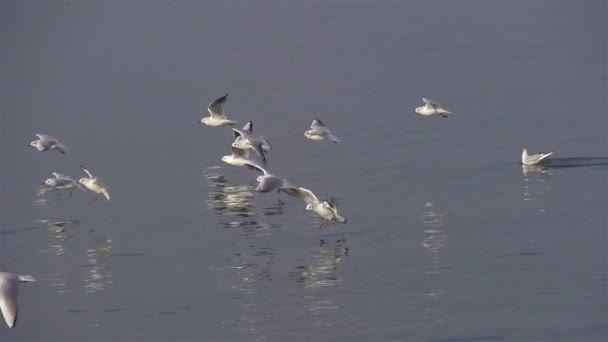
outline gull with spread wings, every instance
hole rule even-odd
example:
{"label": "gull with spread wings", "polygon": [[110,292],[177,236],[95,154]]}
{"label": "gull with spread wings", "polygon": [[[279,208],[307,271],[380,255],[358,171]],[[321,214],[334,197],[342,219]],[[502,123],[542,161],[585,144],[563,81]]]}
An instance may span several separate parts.
{"label": "gull with spread wings", "polygon": [[49,150],[54,149],[62,154],[66,154],[68,152],[68,148],[64,145],[57,139],[51,136],[43,134],[36,134],[38,140],[31,141],[28,146],[33,146],[39,151],[45,151]]}
{"label": "gull with spread wings", "polygon": [[413,112],[416,113],[427,116],[440,115],[446,119],[451,112],[442,107],[439,103],[428,98],[423,98],[425,105],[417,108]]}
{"label": "gull with spread wings", "polygon": [[266,162],[265,151],[271,150],[272,148],[269,142],[262,136],[256,136],[252,134],[253,126],[252,121],[249,121],[242,130],[240,130],[233,128],[233,134],[235,139],[233,143],[232,142],[232,147],[244,150],[252,150],[256,152],[260,157],[264,163]]}
{"label": "gull with spread wings", "polygon": [[321,199],[315,195],[312,191],[301,187],[286,187],[282,190],[289,195],[303,199],[307,203],[306,210],[313,211],[325,220],[324,221],[319,228],[322,229],[327,227],[331,222],[346,223],[347,219],[339,215],[337,209],[338,209],[336,201],[332,198],[326,199]]}
{"label": "gull with spread wings", "polygon": [[53,189],[62,190],[70,190],[69,195],[72,196],[72,193],[75,188],[79,188],[80,190],[85,191],[83,186],[79,182],[72,178],[64,174],[57,172],[52,172],[53,178],[49,178],[45,180],[45,181],[42,185]]}
{"label": "gull with spread wings", "polygon": [[79,183],[83,185],[92,192],[96,193],[92,200],[95,202],[98,198],[99,194],[103,195],[109,202],[110,200],[109,189],[107,185],[103,181],[97,177],[92,175],[82,164],[81,167],[88,177],[84,177],[79,179]]}
{"label": "gull with spread wings", "polygon": [[208,111],[210,116],[202,118],[200,122],[206,125],[216,127],[227,125],[235,125],[238,121],[231,120],[226,117],[224,110],[224,104],[227,100],[228,94],[227,94],[211,102],[208,106]]}
{"label": "gull with spread wings", "polygon": [[311,128],[304,133],[306,138],[317,141],[330,140],[335,143],[339,143],[340,139],[332,134],[331,132],[320,119],[316,118],[312,121]]}

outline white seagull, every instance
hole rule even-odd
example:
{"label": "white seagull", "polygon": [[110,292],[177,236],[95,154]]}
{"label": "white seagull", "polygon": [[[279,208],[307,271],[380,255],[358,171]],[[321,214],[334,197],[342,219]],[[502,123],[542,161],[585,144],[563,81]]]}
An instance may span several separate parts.
{"label": "white seagull", "polygon": [[312,121],[311,128],[304,133],[305,137],[311,140],[319,141],[326,140],[330,140],[335,143],[340,143],[340,139],[332,134],[331,132],[320,119],[316,118]]}
{"label": "white seagull", "polygon": [[84,187],[80,183],[74,179],[64,174],[56,172],[52,172],[53,178],[49,178],[41,185],[47,186],[53,189],[64,190],[70,190],[69,195],[72,196],[72,193],[75,188],[79,188],[80,190],[84,191]]}
{"label": "white seagull", "polygon": [[30,275],[20,275],[4,272],[0,272],[0,309],[9,328],[13,328],[16,324],[18,316],[18,288],[20,282],[33,282],[36,280]]}
{"label": "white seagull", "polygon": [[422,98],[426,105],[417,108],[413,111],[416,113],[427,116],[438,115],[442,116],[446,119],[451,112],[441,107],[441,105],[437,102],[427,98]]}
{"label": "white seagull", "polygon": [[[110,196],[108,191],[109,189],[107,185],[103,183],[103,181],[97,177],[92,175],[85,167],[81,165],[81,167],[88,177],[84,177],[79,179],[79,183],[83,185],[88,189],[97,194],[101,194],[110,202]],[[96,194],[92,200],[95,201],[99,198]]]}
{"label": "white seagull", "polygon": [[524,148],[522,152],[522,164],[527,165],[533,165],[537,164],[548,157],[554,153],[555,152],[543,153],[545,152],[540,152],[535,154],[529,155],[526,149]]}
{"label": "white seagull", "polygon": [[280,195],[281,189],[287,187],[291,187],[288,181],[271,173],[258,164],[250,162],[246,162],[245,165],[249,167],[257,170],[264,173],[256,178],[258,184],[255,191],[262,192],[269,192],[277,188],[277,191]]}
{"label": "white seagull", "polygon": [[253,125],[252,121],[250,121],[244,126],[243,130],[240,130],[233,128],[233,134],[235,139],[231,146],[235,148],[246,150],[250,149],[253,150],[262,158],[263,162],[266,162],[264,151],[268,151],[272,149],[270,143],[262,136],[256,136],[252,135]]}
{"label": "white seagull", "polygon": [[236,125],[237,121],[227,119],[227,118],[224,112],[224,104],[227,100],[227,94],[211,102],[208,106],[208,111],[210,114],[210,116],[202,118],[200,122],[206,125],[215,127],[227,125]]}
{"label": "white seagull", "polygon": [[250,162],[251,163],[249,150],[245,150],[233,147],[231,147],[231,151],[232,153],[231,155],[227,155],[222,157],[221,160],[228,164],[235,166],[245,166],[245,163]]}
{"label": "white seagull", "polygon": [[346,223],[347,219],[338,214],[336,201],[332,198],[325,200],[320,199],[311,191],[305,188],[299,187],[298,188],[292,187],[287,187],[282,190],[290,195],[303,199],[307,204],[306,210],[313,211],[323,218],[324,220],[319,228],[322,229],[327,227],[331,222]]}
{"label": "white seagull", "polygon": [[39,151],[45,151],[49,150],[54,149],[58,151],[62,154],[66,154],[68,152],[68,148],[66,146],[59,142],[59,140],[51,136],[43,134],[35,134],[40,140],[35,140],[31,142],[28,146],[33,146]]}

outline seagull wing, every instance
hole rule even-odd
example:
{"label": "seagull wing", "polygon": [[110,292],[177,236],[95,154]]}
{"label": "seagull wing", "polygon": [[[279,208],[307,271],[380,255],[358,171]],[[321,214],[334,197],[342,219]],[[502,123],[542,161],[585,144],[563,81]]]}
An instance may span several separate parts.
{"label": "seagull wing", "polygon": [[211,116],[214,117],[218,117],[225,118],[224,110],[223,106],[227,99],[228,94],[225,95],[211,102],[208,106],[208,110]]}
{"label": "seagull wing", "polygon": [[59,179],[70,180],[74,180],[71,177],[66,175],[62,173],[57,172],[53,172],[52,174],[55,178]]}
{"label": "seagull wing", "polygon": [[310,203],[315,203],[319,201],[318,197],[310,190],[300,187],[287,187],[289,188],[284,188],[283,191],[292,196],[303,199],[305,202]]}
{"label": "seagull wing", "polygon": [[265,175],[265,176],[269,174],[269,172],[261,166],[258,164],[251,162],[245,162],[244,164],[261,172]]}
{"label": "seagull wing", "polygon": [[45,142],[52,142],[56,143],[60,141],[59,140],[51,136],[43,134],[36,134],[37,137],[41,140]]}
{"label": "seagull wing", "polygon": [[248,131],[250,134],[253,130],[253,124],[251,120],[243,127],[242,131],[243,130],[244,131]]}
{"label": "seagull wing", "polygon": [[316,118],[312,120],[311,128],[321,127],[325,127],[325,125],[320,119]]}
{"label": "seagull wing", "polygon": [[0,309],[7,324],[11,328],[15,326],[17,320],[18,314],[18,304],[17,300],[18,290],[18,282],[16,277],[12,276],[13,277],[2,277],[5,279],[0,279]]}
{"label": "seagull wing", "polygon": [[423,98],[423,100],[425,103],[427,105],[435,109],[440,108],[441,106],[439,103],[431,99],[427,98]]}
{"label": "seagull wing", "polygon": [[91,179],[95,177],[87,170],[85,166],[81,165],[80,166],[82,169]]}

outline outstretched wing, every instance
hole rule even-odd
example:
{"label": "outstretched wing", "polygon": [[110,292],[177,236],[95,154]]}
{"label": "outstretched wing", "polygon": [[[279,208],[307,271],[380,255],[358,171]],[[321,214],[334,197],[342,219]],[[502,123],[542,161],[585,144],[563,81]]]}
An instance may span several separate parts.
{"label": "outstretched wing", "polygon": [[243,132],[237,129],[233,128],[232,129],[234,138],[237,139],[240,137],[241,139],[243,136]]}
{"label": "outstretched wing", "polygon": [[18,315],[18,304],[17,300],[18,288],[18,282],[14,279],[10,278],[5,280],[3,285],[0,289],[0,309],[7,324],[10,328],[14,327],[16,323]]}
{"label": "outstretched wing", "polygon": [[37,137],[41,140],[45,142],[51,142],[55,143],[59,142],[59,140],[51,136],[43,134],[36,134]]}
{"label": "outstretched wing", "polygon": [[320,119],[316,118],[312,120],[311,128],[320,127],[325,127],[325,125]]}
{"label": "outstretched wing", "polygon": [[247,166],[248,166],[257,170],[265,175],[268,175],[269,173],[268,171],[263,168],[263,167],[256,163],[252,162],[247,162],[243,163]]}
{"label": "outstretched wing", "polygon": [[242,131],[248,131],[246,132],[252,133],[253,129],[253,124],[251,120],[243,127]]}
{"label": "outstretched wing", "polygon": [[85,173],[90,177],[88,178],[94,178],[94,176],[87,170],[85,166],[81,165],[80,166]]}
{"label": "outstretched wing", "polygon": [[431,99],[427,98],[423,98],[423,100],[425,103],[427,105],[435,109],[440,108],[441,106],[439,103]]}
{"label": "outstretched wing", "polygon": [[52,175],[56,178],[58,179],[73,180],[71,177],[66,175],[62,173],[57,172],[53,172]]}
{"label": "outstretched wing", "polygon": [[319,201],[319,200],[315,194],[311,191],[305,188],[299,187],[286,187],[282,190],[289,195],[299,198],[303,199],[305,202],[310,203],[314,203]]}
{"label": "outstretched wing", "polygon": [[224,110],[223,106],[227,99],[228,94],[225,95],[211,102],[208,106],[208,110],[212,117],[225,117]]}

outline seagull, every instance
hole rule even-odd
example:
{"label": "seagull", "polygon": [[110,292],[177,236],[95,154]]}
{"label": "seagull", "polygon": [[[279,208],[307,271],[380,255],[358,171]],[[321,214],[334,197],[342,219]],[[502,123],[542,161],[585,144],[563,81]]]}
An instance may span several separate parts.
{"label": "seagull", "polygon": [[227,155],[222,157],[221,160],[227,163],[228,164],[236,166],[245,166],[245,163],[250,162],[251,163],[249,150],[245,150],[233,147],[231,147],[231,151],[232,153],[231,155]]}
{"label": "seagull", "polygon": [[70,190],[69,195],[72,196],[72,192],[77,186],[79,189],[84,191],[84,187],[80,183],[74,179],[64,174],[56,172],[51,173],[55,178],[49,178],[41,185],[47,186],[53,189],[64,190]]}
{"label": "seagull", "polygon": [[[97,194],[101,194],[110,202],[110,196],[108,192],[108,186],[101,180],[97,177],[92,175],[82,164],[81,167],[88,177],[84,177],[79,179],[79,183],[83,185],[88,189]],[[92,200],[95,201],[99,198],[96,194]]]}
{"label": "seagull", "polygon": [[240,130],[233,128],[233,134],[235,139],[231,146],[235,148],[246,150],[250,149],[255,151],[262,159],[265,164],[266,160],[264,151],[268,151],[272,149],[270,143],[262,136],[256,136],[252,135],[253,125],[252,121],[250,121],[244,126],[243,130]]}
{"label": "seagull", "polygon": [[331,132],[319,118],[315,118],[312,122],[310,129],[304,133],[305,137],[311,140],[319,141],[326,140],[330,140],[335,143],[339,143],[340,139],[332,134]]}
{"label": "seagull", "polygon": [[299,187],[287,187],[282,190],[292,196],[303,199],[307,203],[306,210],[313,211],[323,218],[324,220],[319,228],[322,229],[326,228],[331,222],[346,223],[347,219],[339,215],[337,211],[337,202],[332,198],[325,200],[320,199],[311,191],[305,188]]}
{"label": "seagull", "polygon": [[427,98],[422,98],[426,106],[417,107],[413,112],[416,113],[427,116],[438,115],[442,116],[446,119],[451,112],[441,107],[441,105],[437,102]]}
{"label": "seagull", "polygon": [[16,324],[18,316],[18,288],[20,282],[33,282],[36,280],[30,275],[20,275],[4,272],[0,272],[0,309],[9,328],[13,328]]}
{"label": "seagull", "polygon": [[246,162],[245,165],[253,169],[255,169],[263,173],[263,175],[258,176],[256,180],[257,180],[258,184],[256,188],[256,191],[265,193],[277,189],[277,193],[279,194],[279,202],[281,202],[280,197],[281,189],[287,188],[292,186],[286,179],[279,177],[269,172],[261,166],[255,163],[250,162]]}
{"label": "seagull", "polygon": [[31,142],[28,146],[33,146],[39,151],[46,151],[52,149],[58,150],[61,154],[65,154],[68,152],[68,148],[64,145],[57,139],[48,135],[42,134],[36,134],[39,140],[35,140]]}
{"label": "seagull", "polygon": [[236,125],[237,121],[227,119],[225,115],[223,105],[227,100],[228,94],[227,94],[213,101],[208,105],[208,110],[211,116],[202,118],[200,122],[206,125],[215,127],[227,125]]}
{"label": "seagull", "polygon": [[529,155],[526,149],[524,147],[522,154],[522,164],[527,165],[533,165],[537,164],[548,157],[554,153],[555,152],[543,153],[545,152],[540,152],[535,154]]}

